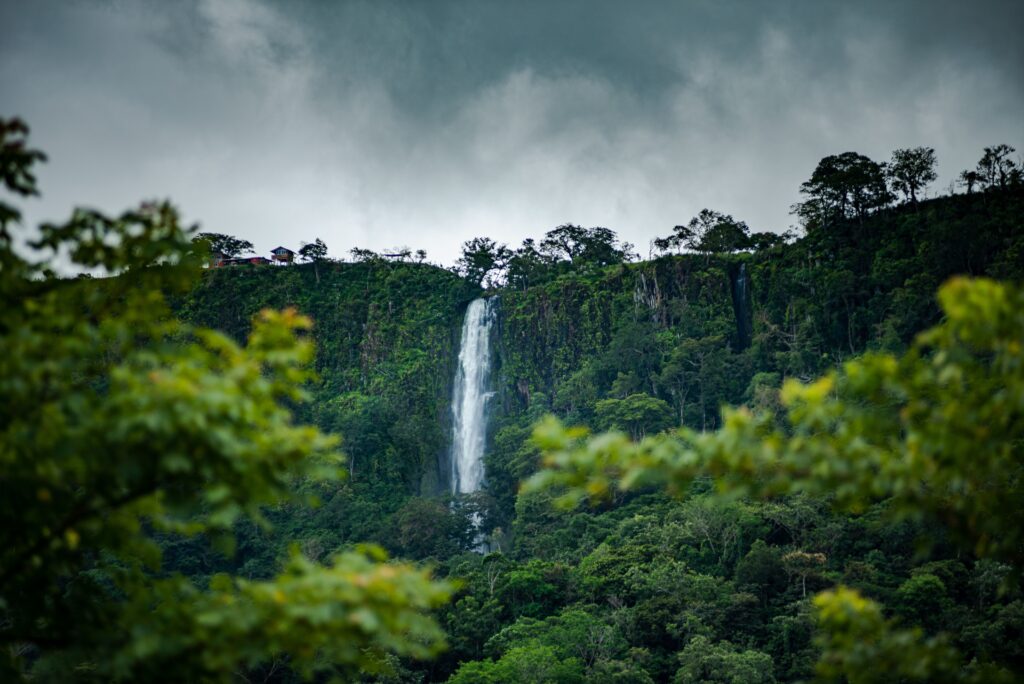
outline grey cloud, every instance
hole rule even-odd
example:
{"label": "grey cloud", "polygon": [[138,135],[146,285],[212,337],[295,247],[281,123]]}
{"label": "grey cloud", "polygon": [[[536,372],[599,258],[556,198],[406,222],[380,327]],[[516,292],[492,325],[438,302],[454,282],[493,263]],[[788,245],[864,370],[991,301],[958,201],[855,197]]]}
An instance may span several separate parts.
{"label": "grey cloud", "polygon": [[322,237],[336,256],[355,245],[380,249],[400,244],[426,248],[434,259],[451,263],[462,240],[484,234],[513,243],[566,221],[609,226],[644,250],[649,240],[707,206],[732,213],[760,229],[784,230],[799,186],[823,155],[854,149],[883,160],[895,146],[933,144],[940,157],[941,185],[978,158],[982,146],[996,142],[1024,145],[1021,41],[1017,38],[1024,14],[1019,3],[639,2],[277,2],[206,0],[189,3],[83,1],[0,6],[0,85],[6,105],[34,125],[34,141],[52,154],[41,176],[45,197],[28,212],[30,219],[57,218],[84,201],[114,211],[147,197],[169,196],[205,228],[246,236],[262,249]]}

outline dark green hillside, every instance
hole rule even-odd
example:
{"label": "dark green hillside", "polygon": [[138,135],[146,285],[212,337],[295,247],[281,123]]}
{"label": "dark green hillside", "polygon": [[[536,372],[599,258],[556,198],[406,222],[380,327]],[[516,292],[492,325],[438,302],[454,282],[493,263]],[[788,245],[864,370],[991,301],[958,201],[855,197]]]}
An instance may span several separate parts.
{"label": "dark green hillside", "polygon": [[425,264],[376,262],[319,264],[318,275],[312,265],[296,265],[286,268],[238,266],[210,270],[180,307],[182,317],[191,322],[219,329],[240,340],[247,335],[253,316],[262,309],[294,307],[313,319],[317,352],[315,366],[321,380],[313,387],[314,400],[307,408],[310,418],[324,428],[345,434],[351,481],[384,482],[407,493],[435,493],[446,484],[438,480],[438,460],[446,446],[449,393],[462,310],[477,293],[474,288],[447,271]]}
{"label": "dark green hillside", "polygon": [[[1024,193],[1015,185],[1005,190],[946,197],[879,211],[863,220],[848,220],[817,228],[796,242],[751,252],[667,255],[651,261],[585,268],[558,261],[535,273],[530,287],[498,289],[501,301],[498,355],[499,422],[507,423],[548,410],[570,421],[601,427],[615,425],[615,416],[634,408],[639,412],[638,431],[680,424],[709,429],[717,424],[719,405],[765,400],[764,387],[793,376],[807,379],[870,347],[900,349],[920,330],[936,322],[935,288],[954,273],[1020,279],[1024,270]],[[313,388],[314,402],[302,409],[323,428],[342,433],[354,482],[401,484],[406,493],[435,494],[445,487],[438,464],[447,447],[450,389],[462,311],[480,290],[450,272],[429,265],[372,260],[358,263],[335,263],[287,267],[233,267],[209,270],[179,308],[185,319],[244,339],[253,316],[263,308],[294,307],[313,318],[320,382]]]}
{"label": "dark green hillside", "polygon": [[[404,681],[516,681],[525,672],[541,672],[540,681],[704,681],[716,671],[723,681],[788,681],[809,677],[816,654],[810,596],[841,582],[886,605],[890,617],[921,625],[930,634],[953,629],[962,652],[1007,662],[1019,657],[1015,640],[996,637],[1023,628],[1018,593],[999,593],[1007,568],[958,556],[940,529],[886,520],[884,503],[856,516],[833,513],[825,501],[800,498],[773,502],[720,502],[701,481],[681,505],[653,492],[623,495],[599,508],[557,512],[548,493],[518,494],[518,483],[538,468],[539,454],[530,441],[533,424],[546,413],[597,429],[620,429],[635,438],[681,425],[708,431],[718,426],[723,403],[773,410],[779,406],[778,389],[789,376],[808,380],[869,349],[904,350],[916,333],[939,321],[935,289],[953,274],[986,275],[1019,282],[1024,276],[1024,193],[1014,185],[1004,190],[932,199],[814,228],[802,239],[755,250],[667,255],[639,264],[529,260],[530,276],[493,291],[501,300],[495,352],[497,396],[491,418],[486,490],[452,508],[445,496],[450,392],[462,313],[480,289],[450,272],[426,265],[395,263],[320,264],[319,281],[312,266],[224,268],[208,272],[179,308],[186,318],[244,337],[251,316],[262,308],[293,306],[313,317],[319,377],[307,415],[323,428],[342,434],[352,474],[346,483],[316,490],[324,505],[312,512],[285,506],[268,511],[274,533],[239,528],[239,551],[232,559],[210,560],[191,542],[167,549],[167,566],[203,576],[221,568],[257,576],[272,572],[292,541],[315,558],[356,542],[377,541],[399,556],[439,563],[442,572],[467,582],[454,601],[440,612],[452,648],[436,662],[400,669]],[[465,553],[471,544],[466,511],[481,509],[495,555]]]}
{"label": "dark green hillside", "polygon": [[[886,605],[892,618],[923,626],[928,635],[949,629],[964,653],[1007,662],[1020,657],[1020,593],[994,591],[1009,567],[959,557],[938,528],[886,521],[884,503],[857,517],[832,513],[826,502],[800,498],[770,503],[722,503],[708,495],[711,483],[700,483],[681,506],[654,495],[630,495],[599,508],[557,513],[548,493],[516,494],[516,483],[537,469],[539,454],[529,441],[532,423],[546,412],[598,429],[619,428],[637,438],[683,423],[698,430],[716,427],[722,403],[776,410],[780,383],[789,376],[808,380],[867,349],[904,350],[916,333],[940,320],[934,289],[954,274],[987,275],[1013,281],[1024,280],[1024,196],[1019,189],[934,199],[819,229],[792,244],[747,253],[667,256],[648,262],[560,274],[537,286],[501,292],[501,406],[487,463],[496,541],[505,553],[500,559],[452,561],[455,575],[471,577],[470,587],[445,615],[455,648],[446,667],[470,657],[455,681],[514,681],[518,674],[538,667],[554,681],[787,681],[809,677],[817,653],[808,597],[841,582]],[[602,652],[581,658],[580,644],[604,634]],[[736,296],[741,267],[748,279],[745,298]],[[752,328],[748,346],[741,325],[746,315]],[[996,633],[1017,634],[1000,643],[988,640]],[[973,589],[986,597],[974,605]]]}
{"label": "dark green hillside", "polygon": [[[509,523],[515,481],[525,474],[523,441],[534,418],[547,410],[572,423],[646,433],[681,424],[705,430],[716,427],[721,404],[771,405],[775,389],[788,376],[806,380],[869,348],[903,350],[916,333],[937,322],[939,311],[933,295],[940,283],[957,273],[1013,280],[1024,279],[1024,192],[1017,186],[1001,191],[945,197],[880,211],[863,220],[840,221],[814,230],[792,244],[741,253],[668,255],[651,261],[560,274],[537,286],[502,291],[500,372],[503,418],[499,418],[489,471],[495,498],[505,503],[499,520]],[[737,297],[740,274],[745,278],[743,298]]]}
{"label": "dark green hillside", "polygon": [[[535,455],[527,444],[532,422],[548,410],[570,422],[643,434],[682,424],[709,430],[716,426],[721,404],[772,406],[775,390],[787,376],[807,379],[868,348],[902,349],[918,331],[937,321],[934,288],[957,273],[1020,279],[1024,270],[1024,193],[1015,185],[1005,190],[945,197],[879,211],[863,220],[840,221],[818,228],[796,241],[750,252],[668,255],[646,262],[590,267],[561,262],[533,269],[530,287],[501,289],[496,408],[489,461],[490,526],[510,531],[517,482],[532,471]],[[374,261],[320,264],[318,278],[313,266],[222,268],[208,271],[179,308],[186,320],[215,327],[241,340],[258,310],[293,306],[313,318],[320,382],[313,387],[314,401],[301,409],[322,428],[342,434],[351,474],[343,496],[355,495],[361,503],[337,504],[351,526],[339,522],[330,538],[365,542],[364,534],[402,553],[414,547],[430,555],[451,544],[399,543],[394,521],[381,522],[411,495],[434,496],[446,490],[450,390],[462,311],[479,289],[450,272],[430,265]],[[441,530],[453,523],[440,509],[431,509]]]}
{"label": "dark green hillside", "polygon": [[[914,334],[937,321],[938,309],[933,297],[938,285],[955,274],[985,275],[1001,279],[1021,279],[1024,271],[1024,195],[1018,186],[1003,192],[945,197],[881,211],[862,221],[842,221],[815,230],[794,243],[748,253],[666,256],[652,261],[614,266],[595,272],[571,272],[527,289],[503,292],[502,362],[507,386],[506,407],[524,407],[529,392],[544,392],[556,413],[569,415],[581,399],[566,383],[583,374],[592,376],[597,394],[644,391],[683,404],[662,366],[681,343],[713,339],[733,356],[746,352],[752,361],[747,371],[810,377],[842,358],[879,346],[898,348],[908,343]],[[718,401],[704,400],[709,415],[698,414],[692,426],[715,421]],[[748,277],[747,294],[741,304],[735,296],[741,268]],[[743,398],[733,392],[726,400],[736,403]]]}

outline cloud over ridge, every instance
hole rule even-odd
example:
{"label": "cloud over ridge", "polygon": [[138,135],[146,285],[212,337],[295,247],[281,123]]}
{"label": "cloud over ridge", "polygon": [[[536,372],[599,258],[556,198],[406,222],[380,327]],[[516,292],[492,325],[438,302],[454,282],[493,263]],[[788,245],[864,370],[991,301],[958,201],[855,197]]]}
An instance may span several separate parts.
{"label": "cloud over ridge", "polygon": [[611,227],[645,252],[648,241],[707,206],[734,214],[758,230],[783,230],[792,222],[787,209],[819,157],[851,148],[882,160],[897,146],[933,145],[939,153],[941,186],[978,158],[982,146],[1002,142],[1024,147],[1024,90],[1019,78],[1024,52],[1015,34],[1024,16],[1019,3],[982,2],[967,8],[951,2],[875,3],[823,7],[824,3],[636,3],[626,10],[617,2],[383,2],[295,3],[225,0],[174,3],[94,1],[69,4],[47,3],[0,7],[0,88],[9,106],[33,125],[35,141],[52,159],[40,175],[45,198],[29,206],[29,220],[60,219],[74,204],[91,203],[113,212],[146,197],[169,196],[206,229],[245,236],[262,249],[322,237],[336,256],[356,245],[377,249],[403,244],[427,249],[433,260],[451,263],[461,241],[480,234],[515,243],[566,221]]}

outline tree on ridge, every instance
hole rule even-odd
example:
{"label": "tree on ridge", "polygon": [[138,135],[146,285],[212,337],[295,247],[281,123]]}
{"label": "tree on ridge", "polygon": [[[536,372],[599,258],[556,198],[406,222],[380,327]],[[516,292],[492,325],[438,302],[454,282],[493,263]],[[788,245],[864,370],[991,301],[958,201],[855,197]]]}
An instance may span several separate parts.
{"label": "tree on ridge", "polygon": [[930,147],[918,147],[894,150],[890,161],[885,170],[886,176],[892,188],[901,193],[913,204],[917,203],[918,193],[937,178],[935,169],[936,163],[935,150]]}
{"label": "tree on ridge", "polygon": [[245,255],[254,253],[254,246],[252,242],[225,234],[217,233],[202,232],[195,235],[192,239],[193,243],[198,243],[203,242],[207,243],[212,254],[219,254],[226,258],[236,258]]}

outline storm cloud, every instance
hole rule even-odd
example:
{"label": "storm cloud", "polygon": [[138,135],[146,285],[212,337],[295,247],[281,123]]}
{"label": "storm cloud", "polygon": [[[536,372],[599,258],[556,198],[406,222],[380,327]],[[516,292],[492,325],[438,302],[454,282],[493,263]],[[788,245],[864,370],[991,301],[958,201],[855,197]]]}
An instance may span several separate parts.
{"label": "storm cloud", "polygon": [[794,220],[788,210],[820,157],[852,149],[884,161],[895,147],[933,145],[939,157],[939,193],[962,168],[973,167],[984,146],[1002,142],[1024,148],[1024,5],[1018,2],[529,2],[259,2],[252,0],[178,2],[79,1],[0,4],[0,115],[22,115],[33,128],[33,142],[51,157],[39,173],[43,196],[26,207],[27,222],[61,219],[77,204],[118,212],[148,198],[168,197],[204,229],[250,238],[260,251],[322,238],[336,257],[357,246],[379,250],[401,245],[426,249],[433,261],[452,263],[462,241],[483,234],[512,244],[566,222],[611,227],[645,254],[649,241],[708,206],[747,221],[754,230],[785,230]]}

